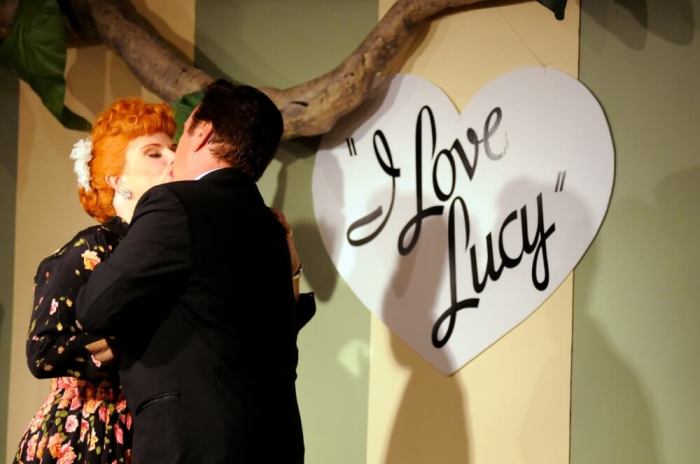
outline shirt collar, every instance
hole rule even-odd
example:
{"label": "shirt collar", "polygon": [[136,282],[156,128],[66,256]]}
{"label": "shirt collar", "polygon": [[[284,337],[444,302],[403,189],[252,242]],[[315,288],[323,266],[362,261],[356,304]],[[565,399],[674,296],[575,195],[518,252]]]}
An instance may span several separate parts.
{"label": "shirt collar", "polygon": [[220,168],[215,168],[205,172],[197,176],[194,180],[199,180],[201,179],[208,174],[213,173],[211,172],[217,171],[222,169],[226,169],[223,167],[218,167]]}

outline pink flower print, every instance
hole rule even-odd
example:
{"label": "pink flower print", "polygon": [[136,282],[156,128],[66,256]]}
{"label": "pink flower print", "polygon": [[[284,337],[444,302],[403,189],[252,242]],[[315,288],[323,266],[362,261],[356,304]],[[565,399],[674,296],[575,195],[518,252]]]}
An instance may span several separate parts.
{"label": "pink flower print", "polygon": [[76,458],[76,455],[70,443],[65,443],[60,449],[57,464],[73,464]]}
{"label": "pink flower print", "polygon": [[95,450],[97,444],[98,438],[95,432],[91,433],[91,434],[89,442],[88,450],[91,451]]}
{"label": "pink flower print", "polygon": [[102,405],[99,409],[98,413],[100,421],[104,423],[107,423],[107,407],[104,405]]}
{"label": "pink flower print", "polygon": [[85,269],[89,270],[93,270],[101,261],[100,257],[98,255],[95,251],[89,250],[84,251],[81,256],[83,258],[83,262]]}
{"label": "pink flower print", "polygon": [[62,397],[58,405],[57,409],[65,409],[69,407],[71,403],[71,402],[70,398]]}
{"label": "pink flower print", "polygon": [[49,312],[50,315],[53,315],[56,311],[58,307],[58,302],[55,300],[57,299],[52,299]]}
{"label": "pink flower print", "polygon": [[127,430],[131,430],[132,424],[132,416],[131,414],[127,414],[126,419],[126,428]]}
{"label": "pink flower print", "polygon": [[86,433],[88,432],[89,428],[89,424],[87,420],[83,419],[82,418],[80,425],[80,441],[84,441]]}
{"label": "pink flower print", "polygon": [[38,434],[34,434],[30,439],[27,445],[27,449],[26,454],[27,460],[30,461],[34,460],[37,447]]}
{"label": "pink flower print", "polygon": [[75,379],[71,377],[58,377],[56,380],[56,384],[57,388],[63,390],[67,390],[74,386],[75,384]]}
{"label": "pink flower print", "polygon": [[71,415],[67,417],[65,426],[65,430],[66,432],[71,433],[75,431],[78,427],[79,423],[77,418],[75,415]]}
{"label": "pink flower print", "polygon": [[[84,407],[83,414],[84,416],[93,414],[97,409],[102,401],[100,400],[96,400],[92,398],[90,398],[84,403]],[[85,396],[93,396],[89,394]]]}
{"label": "pink flower print", "polygon": [[78,395],[77,395],[72,398],[70,408],[68,408],[72,411],[82,408],[82,401],[80,396]]}
{"label": "pink flower print", "polygon": [[119,400],[116,406],[116,411],[119,413],[123,412],[126,408],[126,400],[124,399],[120,399],[122,400]]}
{"label": "pink flower print", "polygon": [[123,431],[121,427],[120,427],[118,423],[117,422],[114,426],[114,431],[116,440],[118,444],[123,445],[124,443],[123,435]]}
{"label": "pink flower print", "polygon": [[41,440],[39,442],[37,449],[36,458],[41,461],[43,457],[44,452],[46,448],[46,444],[48,440],[48,436],[47,435],[43,435]]}
{"label": "pink flower print", "polygon": [[48,448],[50,453],[53,458],[58,458],[60,454],[61,448],[62,439],[60,433],[54,433],[49,439],[48,444]]}

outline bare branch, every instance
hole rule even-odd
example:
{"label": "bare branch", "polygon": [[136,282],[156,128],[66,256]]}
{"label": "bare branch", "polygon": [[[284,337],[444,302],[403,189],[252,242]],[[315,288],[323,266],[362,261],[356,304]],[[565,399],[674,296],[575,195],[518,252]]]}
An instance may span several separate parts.
{"label": "bare branch", "polygon": [[[356,108],[366,99],[370,89],[384,80],[387,67],[409,41],[419,24],[447,10],[471,5],[486,0],[398,0],[358,48],[332,71],[311,81],[283,90],[268,88],[261,89],[275,102],[283,114],[285,125],[284,138],[289,139],[304,136],[320,135],[330,130],[339,118]],[[212,78],[172,51],[156,34],[150,33],[140,24],[128,16],[123,8],[111,0],[88,0],[98,32],[104,43],[117,53],[146,87],[165,100],[174,101],[183,95],[202,88],[211,82]]]}
{"label": "bare branch", "polygon": [[[328,132],[341,117],[358,107],[367,97],[371,88],[382,83],[386,79],[388,66],[410,42],[418,25],[448,10],[487,1],[483,0],[398,0],[356,50],[333,70],[315,79],[284,90],[269,88],[262,89],[282,111],[285,125],[284,138],[289,139],[304,136],[314,136]],[[90,39],[96,32],[103,43],[121,57],[144,86],[166,101],[174,101],[187,94],[204,87],[214,79],[197,68],[162,39],[155,30],[135,13],[127,0],[70,0],[67,26],[75,44]],[[0,40],[5,29],[10,30],[18,0],[0,0]]]}
{"label": "bare branch", "polygon": [[386,77],[384,71],[409,40],[417,25],[449,9],[470,5],[486,0],[398,0],[358,48],[332,71],[311,81],[283,90],[268,88],[262,89],[277,105],[283,113],[285,125],[284,138],[289,139],[301,136],[312,136],[326,133],[334,126],[338,119],[359,106],[367,97],[369,91],[373,86],[381,84]]}
{"label": "bare branch", "polygon": [[134,19],[126,16],[124,9],[119,7],[116,3],[105,0],[87,0],[98,32],[103,42],[124,60],[134,74],[145,87],[166,101],[174,101],[186,94],[203,88],[213,79],[180,56],[160,38],[150,33]]}

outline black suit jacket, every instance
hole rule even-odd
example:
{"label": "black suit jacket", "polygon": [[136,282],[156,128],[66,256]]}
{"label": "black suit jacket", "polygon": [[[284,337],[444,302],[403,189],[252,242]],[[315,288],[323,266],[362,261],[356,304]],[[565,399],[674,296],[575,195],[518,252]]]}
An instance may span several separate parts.
{"label": "black suit jacket", "polygon": [[303,295],[298,305],[294,303],[289,256],[284,229],[265,205],[253,181],[232,169],[221,169],[197,181],[174,182],[152,188],[139,200],[127,235],[107,262],[101,263],[80,292],[75,306],[77,317],[87,332],[118,337],[121,379],[134,420],[134,464],[303,462],[304,446],[295,390],[298,329],[310,318],[315,309],[312,295]]}

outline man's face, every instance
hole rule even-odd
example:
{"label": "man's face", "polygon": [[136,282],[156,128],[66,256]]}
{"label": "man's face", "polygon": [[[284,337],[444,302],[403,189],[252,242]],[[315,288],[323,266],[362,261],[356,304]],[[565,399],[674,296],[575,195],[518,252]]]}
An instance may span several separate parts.
{"label": "man's face", "polygon": [[197,146],[197,140],[193,133],[191,133],[192,125],[192,115],[197,109],[196,107],[184,124],[183,132],[179,140],[175,153],[173,169],[174,180],[188,180],[192,178],[191,173],[191,168],[192,162]]}

